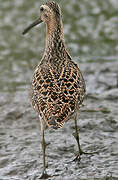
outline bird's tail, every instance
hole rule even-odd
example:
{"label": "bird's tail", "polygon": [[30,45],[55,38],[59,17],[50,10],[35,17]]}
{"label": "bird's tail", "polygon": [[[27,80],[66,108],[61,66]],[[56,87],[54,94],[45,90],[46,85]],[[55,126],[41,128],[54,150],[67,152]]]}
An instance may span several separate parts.
{"label": "bird's tail", "polygon": [[63,124],[63,122],[58,122],[58,120],[57,116],[53,115],[53,116],[47,119],[47,122],[48,126],[53,128],[54,129],[62,128]]}

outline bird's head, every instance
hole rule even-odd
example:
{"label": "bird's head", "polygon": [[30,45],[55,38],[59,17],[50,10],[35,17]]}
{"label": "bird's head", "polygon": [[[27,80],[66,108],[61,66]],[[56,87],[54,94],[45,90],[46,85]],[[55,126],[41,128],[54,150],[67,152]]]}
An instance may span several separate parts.
{"label": "bird's head", "polygon": [[61,13],[61,11],[59,5],[53,1],[54,2],[47,2],[44,6],[43,4],[40,8],[40,15],[41,13],[40,17],[43,22],[47,23],[51,21],[51,20],[55,20],[58,21],[60,17]]}
{"label": "bird's head", "polygon": [[53,2],[48,2],[40,6],[40,17],[26,28],[23,32],[23,34],[26,34],[30,29],[39,24],[43,22],[47,24],[48,25],[50,25],[50,27],[55,25],[59,23],[61,16],[61,10],[59,6],[56,2],[52,1]]}

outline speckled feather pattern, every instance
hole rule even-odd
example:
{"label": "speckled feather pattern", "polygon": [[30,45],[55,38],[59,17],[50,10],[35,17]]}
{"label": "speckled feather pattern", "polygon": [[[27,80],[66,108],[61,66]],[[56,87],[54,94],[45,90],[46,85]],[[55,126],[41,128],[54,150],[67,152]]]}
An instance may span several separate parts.
{"label": "speckled feather pattern", "polygon": [[[62,127],[64,123],[65,122],[71,118],[72,114],[79,108],[83,101],[85,93],[85,83],[79,68],[77,64],[73,62],[66,48],[63,38],[61,38],[61,30],[59,24],[56,29],[52,32],[49,39],[48,40],[47,44],[48,44],[45,50],[44,54],[40,63],[37,67],[34,73],[32,83],[31,94],[31,98],[33,107],[43,121],[45,121],[47,125],[55,129]],[[59,7],[55,5],[56,9],[57,8]],[[50,4],[49,8],[52,5]]]}

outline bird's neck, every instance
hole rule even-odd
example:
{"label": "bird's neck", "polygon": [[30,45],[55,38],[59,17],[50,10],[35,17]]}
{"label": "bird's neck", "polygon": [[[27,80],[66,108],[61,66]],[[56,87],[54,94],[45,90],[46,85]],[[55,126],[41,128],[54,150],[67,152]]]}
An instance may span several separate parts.
{"label": "bird's neck", "polygon": [[64,40],[64,36],[63,29],[62,20],[58,19],[53,20],[55,19],[51,19],[48,23],[47,21],[46,28],[46,32],[47,30],[46,35],[47,41],[48,39],[53,32],[56,31],[59,33],[60,33],[62,39],[63,38]]}
{"label": "bird's neck", "polygon": [[64,36],[62,23],[60,20],[58,23],[53,21],[52,23],[50,20],[50,22],[46,24],[46,44],[45,53],[53,54],[54,56],[54,53],[58,53],[57,52],[66,50],[66,49],[64,41]]}

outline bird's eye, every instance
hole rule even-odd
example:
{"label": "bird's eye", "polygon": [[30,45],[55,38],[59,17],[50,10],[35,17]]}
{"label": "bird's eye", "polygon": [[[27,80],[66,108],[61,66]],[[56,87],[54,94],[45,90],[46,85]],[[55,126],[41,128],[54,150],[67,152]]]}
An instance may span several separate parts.
{"label": "bird's eye", "polygon": [[42,7],[41,6],[40,11],[44,11],[44,8]]}

